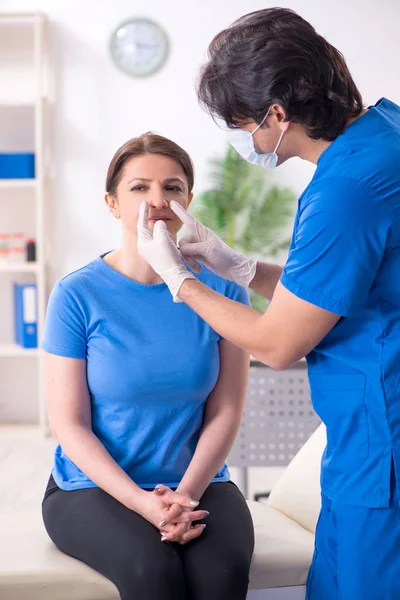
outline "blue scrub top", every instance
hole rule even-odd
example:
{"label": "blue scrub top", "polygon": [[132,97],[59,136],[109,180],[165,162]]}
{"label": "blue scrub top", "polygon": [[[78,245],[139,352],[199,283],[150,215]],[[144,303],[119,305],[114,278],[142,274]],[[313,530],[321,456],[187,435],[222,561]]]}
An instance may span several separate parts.
{"label": "blue scrub top", "polygon": [[390,498],[390,478],[392,458],[400,482],[400,107],[384,98],[347,128],[321,155],[313,179],[299,199],[290,253],[281,278],[282,284],[296,296],[342,317],[334,328],[307,357],[312,398],[315,409],[327,427],[327,445],[322,462],[322,491],[330,498],[344,503],[368,507],[388,507]]}

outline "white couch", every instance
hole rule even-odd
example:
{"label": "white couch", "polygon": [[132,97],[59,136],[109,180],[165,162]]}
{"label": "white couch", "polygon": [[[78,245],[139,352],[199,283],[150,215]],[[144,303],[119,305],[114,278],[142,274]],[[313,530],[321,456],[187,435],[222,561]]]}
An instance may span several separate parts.
{"label": "white couch", "polygon": [[267,505],[249,501],[254,523],[256,541],[250,576],[250,589],[247,600],[305,600],[305,586],[314,548],[315,529],[320,509],[320,462],[326,442],[325,428],[321,424],[291,462],[273,488]]}
{"label": "white couch", "polygon": [[[298,453],[272,491],[268,505],[249,501],[255,527],[256,543],[250,578],[250,589],[247,600],[304,600],[306,579],[313,551],[315,527],[320,506],[319,465],[325,442],[325,432],[322,425]],[[19,510],[0,512],[0,600],[116,600],[120,597],[113,584],[95,571],[76,560],[61,553],[49,540],[42,524],[40,510],[24,506]],[[33,462],[40,452],[40,442],[36,440],[36,449],[32,451]],[[24,486],[23,473],[18,473],[17,477]]]}

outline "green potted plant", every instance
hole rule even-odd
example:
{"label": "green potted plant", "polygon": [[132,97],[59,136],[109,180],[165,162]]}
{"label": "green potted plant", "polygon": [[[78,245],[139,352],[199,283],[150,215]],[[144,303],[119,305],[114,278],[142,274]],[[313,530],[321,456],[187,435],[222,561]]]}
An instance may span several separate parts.
{"label": "green potted plant", "polygon": [[[193,207],[195,216],[203,223],[214,231],[230,246],[247,255],[266,258],[275,257],[279,251],[289,248],[290,240],[283,238],[283,229],[292,215],[295,202],[295,194],[289,189],[268,185],[266,171],[243,160],[230,146],[223,158],[210,160],[210,176],[211,188],[200,194],[195,200]],[[254,308],[264,313],[267,306],[266,299],[250,289],[251,302]]]}

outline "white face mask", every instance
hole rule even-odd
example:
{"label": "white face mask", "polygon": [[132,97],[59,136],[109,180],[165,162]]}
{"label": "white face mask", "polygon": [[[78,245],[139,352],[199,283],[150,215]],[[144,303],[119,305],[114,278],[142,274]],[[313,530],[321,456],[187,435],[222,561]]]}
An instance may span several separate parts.
{"label": "white face mask", "polygon": [[267,168],[276,168],[278,161],[278,156],[277,151],[280,145],[285,132],[283,130],[282,132],[275,149],[272,153],[259,154],[255,151],[253,137],[254,133],[262,126],[270,112],[270,108],[267,113],[259,125],[251,132],[236,129],[228,131],[228,140],[232,147],[238,152],[241,157],[251,164]]}

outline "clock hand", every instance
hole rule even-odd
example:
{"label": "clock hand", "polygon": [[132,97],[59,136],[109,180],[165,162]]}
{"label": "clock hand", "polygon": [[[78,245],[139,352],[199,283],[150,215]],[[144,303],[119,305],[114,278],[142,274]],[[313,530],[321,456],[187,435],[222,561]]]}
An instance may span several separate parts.
{"label": "clock hand", "polygon": [[139,43],[135,43],[135,46],[138,48],[156,48],[159,46],[152,44],[147,44]]}

